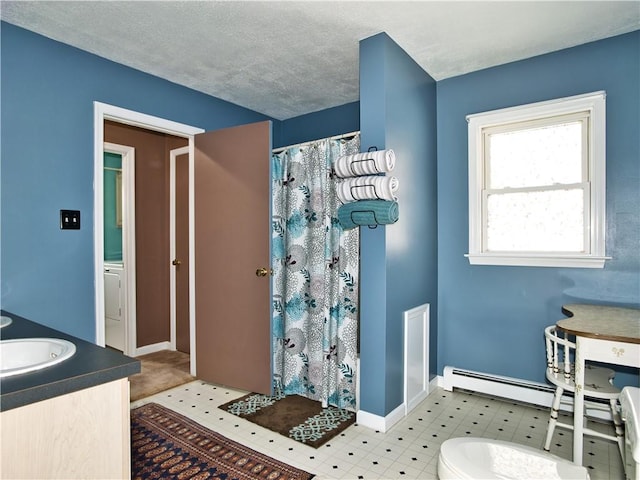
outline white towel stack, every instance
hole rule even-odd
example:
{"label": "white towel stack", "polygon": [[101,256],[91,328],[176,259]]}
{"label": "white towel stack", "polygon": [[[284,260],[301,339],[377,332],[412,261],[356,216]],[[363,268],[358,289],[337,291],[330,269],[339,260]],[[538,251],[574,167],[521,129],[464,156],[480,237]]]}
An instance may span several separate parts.
{"label": "white towel stack", "polygon": [[334,166],[337,177],[343,180],[337,182],[336,190],[338,198],[343,204],[363,200],[376,200],[397,201],[396,192],[399,186],[399,180],[394,176],[386,176],[395,168],[395,154],[392,149],[374,151],[342,156],[336,162]]}
{"label": "white towel stack", "polygon": [[389,173],[395,168],[395,154],[393,150],[387,150],[375,151],[343,156],[336,161],[334,168],[338,177],[343,178],[354,177],[366,175],[372,175]]}
{"label": "white towel stack", "polygon": [[398,188],[398,181],[396,177],[392,176],[391,177],[370,175],[345,179],[337,183],[336,189],[338,197],[342,203],[346,203],[361,200],[376,199],[393,201],[397,201],[397,197],[395,194]]}

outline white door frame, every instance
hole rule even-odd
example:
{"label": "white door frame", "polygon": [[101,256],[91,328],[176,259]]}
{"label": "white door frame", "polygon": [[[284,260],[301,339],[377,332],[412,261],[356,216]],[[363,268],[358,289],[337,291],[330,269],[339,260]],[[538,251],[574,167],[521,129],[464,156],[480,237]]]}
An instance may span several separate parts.
{"label": "white door frame", "polygon": [[[176,160],[179,155],[189,154],[189,146],[170,150],[170,174],[169,178],[170,188],[170,210],[169,220],[170,241],[169,264],[176,258],[176,192]],[[172,350],[176,350],[176,323],[177,319],[176,310],[176,267],[172,266],[170,270],[170,341]],[[188,291],[191,291],[191,284]]]}
{"label": "white door frame", "polygon": [[[111,105],[94,101],[94,245],[95,311],[96,345],[105,346],[104,285],[103,271],[104,255],[103,237],[104,233],[103,218],[104,212],[103,172],[104,164],[103,156],[104,140],[104,120],[110,120],[155,131],[162,132],[189,139],[189,261],[191,265],[189,279],[191,287],[189,295],[190,313],[191,374],[195,375],[195,240],[194,210],[195,204],[194,185],[195,181],[194,162],[194,135],[204,132],[203,129],[179,123]],[[137,355],[135,350],[128,355]]]}
{"label": "white door frame", "polygon": [[103,152],[119,154],[122,159],[122,176],[123,180],[122,199],[122,249],[124,269],[124,281],[122,286],[124,290],[125,308],[122,314],[125,329],[124,334],[124,354],[129,355],[136,351],[136,272],[135,265],[136,260],[135,237],[135,147],[103,142]]}

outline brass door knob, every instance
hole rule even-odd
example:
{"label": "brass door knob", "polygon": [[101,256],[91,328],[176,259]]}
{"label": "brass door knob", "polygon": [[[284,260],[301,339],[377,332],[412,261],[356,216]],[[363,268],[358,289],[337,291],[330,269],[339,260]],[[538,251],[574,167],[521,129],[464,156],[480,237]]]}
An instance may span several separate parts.
{"label": "brass door knob", "polygon": [[267,276],[270,273],[269,270],[263,267],[256,270],[256,276],[261,277]]}
{"label": "brass door knob", "polygon": [[178,266],[182,263],[180,262],[182,261],[175,259],[172,261],[172,265],[177,266]]}

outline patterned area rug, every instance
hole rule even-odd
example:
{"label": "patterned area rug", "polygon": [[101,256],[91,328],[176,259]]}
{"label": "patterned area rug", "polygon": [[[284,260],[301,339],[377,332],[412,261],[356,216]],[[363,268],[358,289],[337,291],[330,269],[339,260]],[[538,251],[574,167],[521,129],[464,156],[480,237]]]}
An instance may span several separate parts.
{"label": "patterned area rug", "polygon": [[220,406],[221,409],[307,445],[317,448],[341,432],[355,422],[355,413],[347,410],[339,409],[334,407],[322,408],[321,403],[296,395],[277,397],[272,397],[260,394],[250,394]]}
{"label": "patterned area rug", "polygon": [[131,411],[132,459],[132,479],[174,479],[195,480],[214,479],[229,480],[233,479],[244,480],[310,480],[314,475],[293,467],[241,445],[216,433],[177,413],[158,404],[150,403]]}

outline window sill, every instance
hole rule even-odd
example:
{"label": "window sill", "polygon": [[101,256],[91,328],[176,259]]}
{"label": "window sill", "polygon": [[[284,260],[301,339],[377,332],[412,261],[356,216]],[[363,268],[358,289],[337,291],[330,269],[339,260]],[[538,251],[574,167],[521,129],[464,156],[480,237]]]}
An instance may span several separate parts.
{"label": "window sill", "polygon": [[612,259],[611,257],[574,255],[522,255],[489,253],[474,254],[465,254],[471,265],[517,266],[551,267],[572,268],[603,268],[606,260]]}

